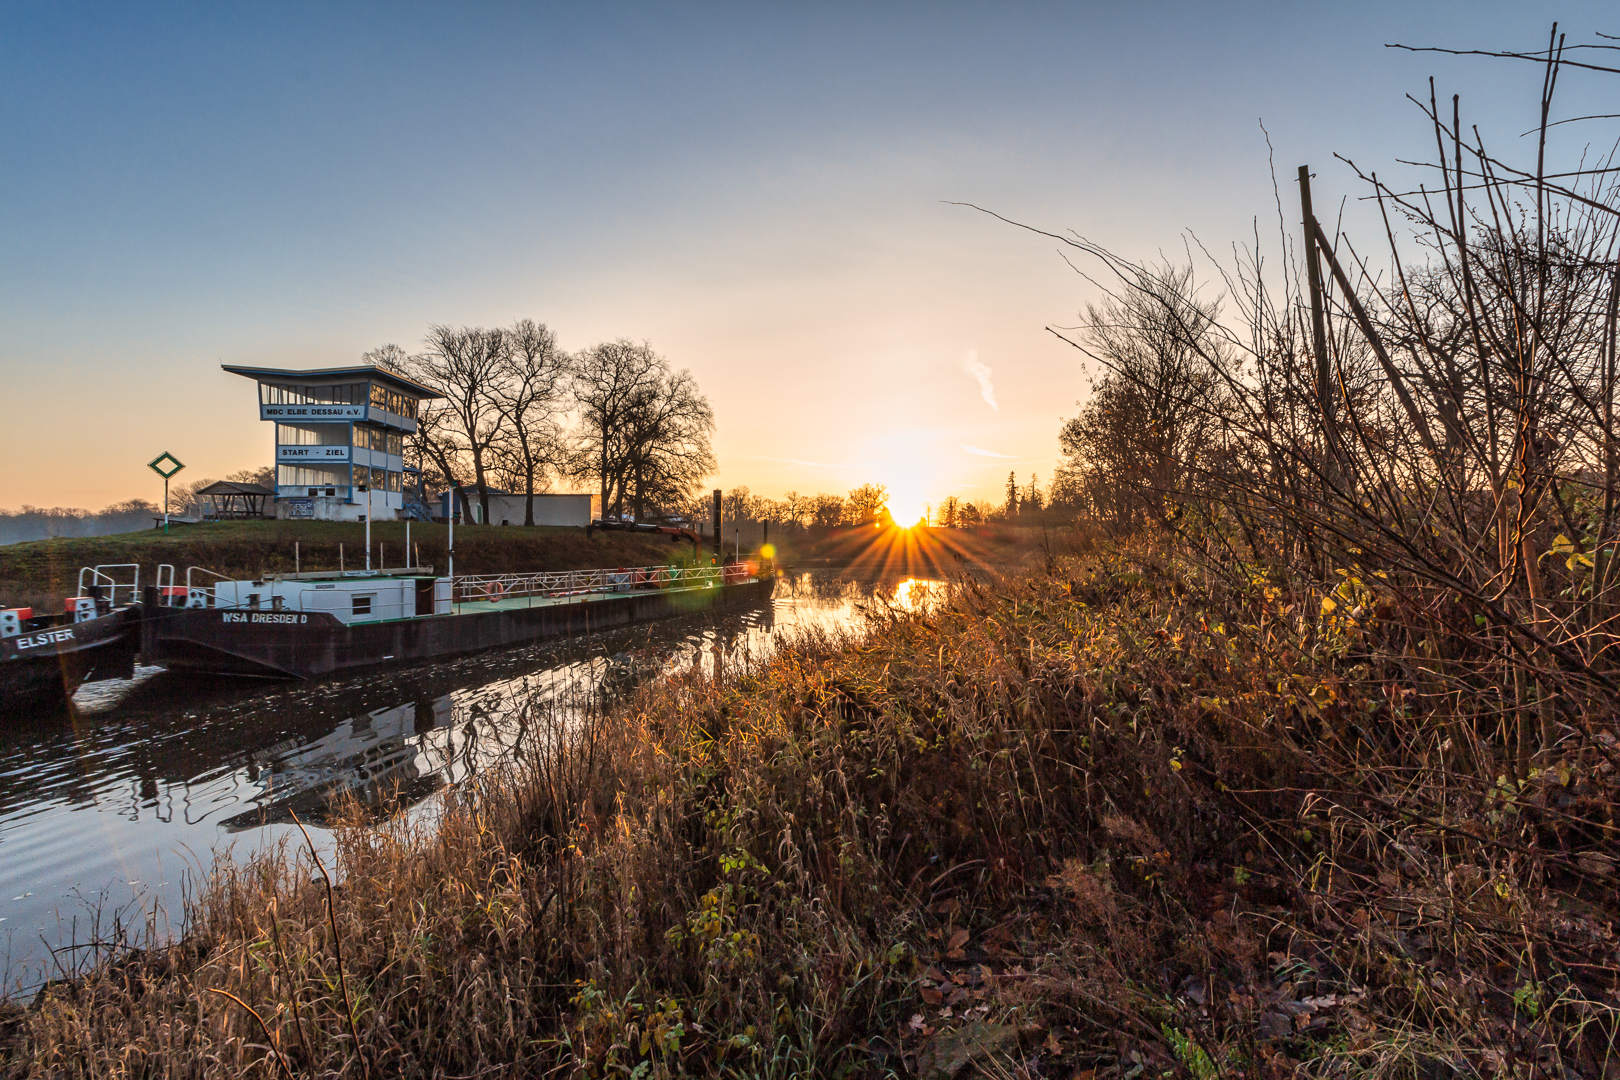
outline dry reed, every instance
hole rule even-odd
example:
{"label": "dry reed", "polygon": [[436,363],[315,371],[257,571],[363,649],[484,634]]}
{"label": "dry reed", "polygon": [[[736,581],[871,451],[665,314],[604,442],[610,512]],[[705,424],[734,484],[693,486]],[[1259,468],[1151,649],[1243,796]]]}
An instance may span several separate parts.
{"label": "dry reed", "polygon": [[992,587],[962,581],[936,611],[873,610],[873,634],[847,641],[804,635],[759,669],[720,680],[678,673],[565,730],[538,725],[524,760],[452,793],[438,819],[373,828],[356,812],[338,829],[332,890],[294,848],[217,869],[182,942],[46,989],[38,1003],[7,1018],[11,1076],[907,1075],[930,1070],[947,1035],[981,1039],[977,1068],[990,1075],[1263,1076],[1614,1075],[1620,966],[1613,887],[1615,770],[1600,752],[1573,746],[1528,781],[1483,785],[1459,761],[1490,752],[1466,701],[1382,669],[1376,657],[1321,646],[1349,630],[1264,587],[1244,592],[1139,558],[1100,556]]}

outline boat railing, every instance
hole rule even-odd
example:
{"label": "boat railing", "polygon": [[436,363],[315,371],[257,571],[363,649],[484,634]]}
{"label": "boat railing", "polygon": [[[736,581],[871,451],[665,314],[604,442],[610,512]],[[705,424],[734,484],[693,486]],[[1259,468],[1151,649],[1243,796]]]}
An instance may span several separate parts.
{"label": "boat railing", "polygon": [[[126,605],[135,603],[140,596],[140,563],[102,564],[92,567],[81,567],[78,577],[78,596],[87,595],[91,586],[101,586],[105,591],[106,598],[111,607],[119,607],[120,591],[127,591]],[[107,571],[131,571],[129,575],[119,574],[115,576]],[[127,576],[130,580],[122,580]]]}
{"label": "boat railing", "polygon": [[194,588],[211,589],[211,584],[201,584],[193,587],[192,576],[193,572],[199,571],[216,580],[236,580],[229,576],[215,572],[205,567],[192,565],[187,567],[185,583],[189,594]]}
{"label": "boat railing", "polygon": [[746,563],[732,566],[710,566],[688,567],[663,566],[567,571],[458,576],[453,580],[452,599],[457,604],[535,597],[558,597],[596,593],[630,592],[634,590],[714,587],[735,581],[746,573]]}
{"label": "boat railing", "polygon": [[[744,561],[722,566],[650,566],[623,568],[459,576],[449,583],[453,606],[518,599],[550,599],[651,590],[708,588],[737,583],[754,576],[755,565]],[[351,589],[327,591],[299,587],[291,596],[280,592],[280,580],[248,593],[239,589],[233,597],[222,596],[215,584],[239,580],[199,566],[187,566],[184,589],[169,588],[182,599],[178,606],[260,611],[328,612],[347,622],[387,620],[422,614],[404,593],[383,589],[369,596]],[[167,575],[160,573],[160,582],[174,582],[175,572],[170,566]],[[356,606],[356,600],[366,604],[363,610]]]}

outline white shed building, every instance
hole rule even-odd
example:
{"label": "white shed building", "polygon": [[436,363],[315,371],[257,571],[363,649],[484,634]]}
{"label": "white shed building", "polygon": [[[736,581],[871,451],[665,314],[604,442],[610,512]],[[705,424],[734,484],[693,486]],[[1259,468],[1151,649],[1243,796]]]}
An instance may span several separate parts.
{"label": "white shed building", "polygon": [[[586,528],[592,520],[593,496],[589,494],[547,494],[534,494],[534,525],[539,526],[565,526]],[[490,491],[489,496],[489,524],[522,526],[526,518],[527,495]],[[483,524],[482,499],[476,488],[464,488],[463,492],[470,507],[474,524]],[[451,515],[451,493],[447,491],[438,496],[436,513],[441,518]]]}

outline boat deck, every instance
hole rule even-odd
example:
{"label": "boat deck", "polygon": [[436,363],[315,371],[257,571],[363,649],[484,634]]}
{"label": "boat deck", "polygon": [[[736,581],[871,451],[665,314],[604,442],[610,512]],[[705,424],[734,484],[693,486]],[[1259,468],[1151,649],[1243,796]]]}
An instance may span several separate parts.
{"label": "boat deck", "polygon": [[[667,594],[701,593],[717,586],[705,584],[700,586],[656,589],[639,589],[631,587],[611,590],[592,590],[560,595],[522,595],[493,600],[457,600],[452,603],[452,613],[456,615],[491,612],[519,610],[614,599],[628,596],[661,592]],[[748,578],[726,583],[734,585],[750,583],[759,579]]]}

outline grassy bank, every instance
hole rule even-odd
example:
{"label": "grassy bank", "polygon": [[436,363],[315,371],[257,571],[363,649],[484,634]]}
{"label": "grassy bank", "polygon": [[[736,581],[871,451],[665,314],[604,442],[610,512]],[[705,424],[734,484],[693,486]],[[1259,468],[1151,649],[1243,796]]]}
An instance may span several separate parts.
{"label": "grassy bank", "polygon": [[433,830],[341,828],[335,889],[290,854],[221,869],[199,898],[190,939],[175,947],[126,958],[6,1018],[10,1076],[390,1076],[394,1075],[1192,1077],[1614,1076],[1620,984],[1614,866],[1618,778],[1613,738],[1569,739],[1525,783],[1514,783],[1468,700],[1426,695],[1422,674],[1381,661],[1365,629],[1312,614],[1274,584],[1236,593],[1149,562],[1097,558],[989,587],[967,581],[934,613],[880,612],[863,641],[800,638],[758,672],[720,680],[676,675],[460,795]]}
{"label": "grassy bank", "polygon": [[[292,572],[296,561],[306,570],[364,567],[366,536],[364,524],[284,521],[233,521],[173,527],[167,536],[157,530],[88,538],[64,538],[0,546],[0,606],[31,605],[53,609],[76,588],[79,567],[103,564],[140,563],[142,582],[153,582],[158,564],[176,565],[182,579],[187,566],[197,565],[231,576],[249,577],[264,572]],[[690,545],[675,546],[668,539],[599,533],[587,538],[581,529],[461,526],[456,529],[456,571],[473,574],[529,570],[558,570],[657,564],[690,550]],[[405,563],[405,522],[374,523],[371,532],[373,565],[401,566]],[[411,523],[411,542],[422,563],[446,570],[447,526]]]}

